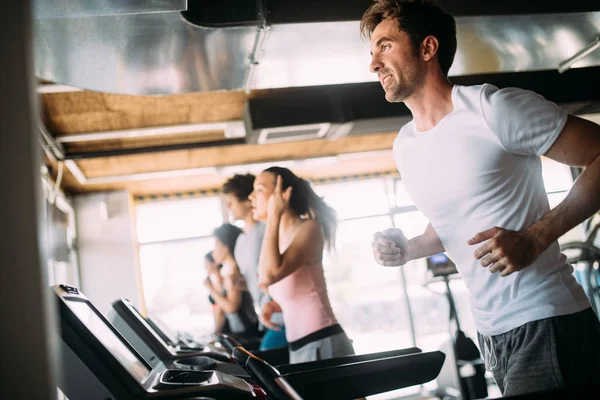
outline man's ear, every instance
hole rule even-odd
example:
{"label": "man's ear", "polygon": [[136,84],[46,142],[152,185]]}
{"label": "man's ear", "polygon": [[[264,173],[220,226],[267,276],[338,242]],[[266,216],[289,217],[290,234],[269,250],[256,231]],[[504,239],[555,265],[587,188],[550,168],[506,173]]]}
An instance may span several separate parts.
{"label": "man's ear", "polygon": [[430,35],[425,38],[422,43],[421,50],[422,48],[422,56],[425,61],[430,61],[436,55],[439,48],[439,43],[436,37]]}

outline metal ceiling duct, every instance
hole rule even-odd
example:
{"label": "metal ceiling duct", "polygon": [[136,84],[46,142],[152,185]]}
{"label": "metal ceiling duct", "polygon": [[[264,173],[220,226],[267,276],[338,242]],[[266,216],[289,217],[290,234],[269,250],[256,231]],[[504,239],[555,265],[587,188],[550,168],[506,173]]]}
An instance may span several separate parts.
{"label": "metal ceiling duct", "polygon": [[[224,21],[211,1],[184,1],[65,0],[53,1],[34,0],[36,16],[35,25],[36,72],[40,78],[81,88],[105,92],[144,95],[243,89],[257,89],[373,82],[376,78],[367,70],[370,60],[368,44],[359,37],[359,19],[370,0],[320,1],[312,0],[301,2],[286,0],[230,1],[220,7],[221,12],[234,17]],[[559,63],[572,56],[596,38],[600,30],[600,2],[577,0],[559,5],[538,1],[504,1],[501,6],[448,0],[443,2],[456,16],[459,47],[450,76],[557,69]],[[600,66],[600,51],[593,51],[573,67]],[[205,16],[204,22],[193,18],[199,14]]]}

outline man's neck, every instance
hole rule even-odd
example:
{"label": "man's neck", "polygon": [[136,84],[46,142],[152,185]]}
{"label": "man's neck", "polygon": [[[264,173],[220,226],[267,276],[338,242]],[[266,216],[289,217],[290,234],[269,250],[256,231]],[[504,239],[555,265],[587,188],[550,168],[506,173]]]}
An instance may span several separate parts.
{"label": "man's neck", "polygon": [[244,223],[243,232],[245,233],[249,232],[252,228],[257,222],[253,217],[252,212],[250,212],[249,215],[244,218],[243,219]]}
{"label": "man's neck", "polygon": [[423,86],[420,90],[409,98],[405,100],[405,104],[410,110],[414,118],[416,129],[421,132],[429,130],[436,126],[444,117],[452,112],[454,107],[452,101],[452,86],[446,78],[431,77]]}

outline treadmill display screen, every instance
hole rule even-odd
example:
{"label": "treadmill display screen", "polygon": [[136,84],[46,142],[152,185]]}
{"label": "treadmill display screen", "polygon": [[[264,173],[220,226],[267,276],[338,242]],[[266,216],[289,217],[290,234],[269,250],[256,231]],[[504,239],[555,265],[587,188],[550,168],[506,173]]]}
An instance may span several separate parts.
{"label": "treadmill display screen", "polygon": [[106,324],[86,302],[80,301],[66,301],[69,307],[94,335],[118,361],[128,372],[140,382],[143,380],[150,371],[148,367],[141,361],[138,358]]}
{"label": "treadmill display screen", "polygon": [[152,329],[144,319],[142,315],[138,312],[136,308],[132,306],[127,307],[132,313],[139,321],[163,347],[169,350],[173,349]]}
{"label": "treadmill display screen", "polygon": [[174,345],[178,343],[178,340],[172,332],[168,330],[165,326],[155,319],[149,318],[156,328],[160,329],[162,334]]}
{"label": "treadmill display screen", "polygon": [[442,253],[443,254],[439,254],[432,256],[429,258],[432,264],[437,265],[444,264],[448,263],[449,259],[446,255]]}

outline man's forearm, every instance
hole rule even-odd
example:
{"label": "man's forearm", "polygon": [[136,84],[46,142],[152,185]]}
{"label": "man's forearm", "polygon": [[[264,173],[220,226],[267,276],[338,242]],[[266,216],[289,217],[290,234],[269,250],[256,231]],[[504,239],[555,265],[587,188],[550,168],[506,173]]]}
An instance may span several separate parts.
{"label": "man's forearm", "polygon": [[445,251],[444,247],[439,238],[434,228],[429,223],[424,233],[409,240],[410,258],[412,260],[430,256],[441,253]]}
{"label": "man's forearm", "polygon": [[555,208],[547,213],[537,222],[525,230],[533,236],[540,247],[539,251],[541,252],[548,248],[552,243],[579,224],[583,222],[600,209],[600,156],[597,156],[588,166],[575,182],[566,198]]}

